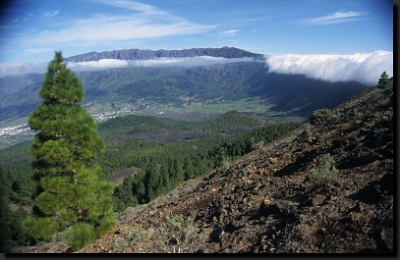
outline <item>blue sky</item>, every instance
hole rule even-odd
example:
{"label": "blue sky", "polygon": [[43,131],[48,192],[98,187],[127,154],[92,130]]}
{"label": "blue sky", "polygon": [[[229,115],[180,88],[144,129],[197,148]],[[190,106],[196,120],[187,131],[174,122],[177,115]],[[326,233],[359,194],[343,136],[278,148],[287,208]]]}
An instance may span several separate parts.
{"label": "blue sky", "polygon": [[16,0],[5,6],[1,19],[1,35],[0,46],[1,62],[42,62],[51,60],[55,50],[62,50],[65,57],[93,51],[99,52],[133,48],[154,50],[163,49],[183,49],[197,47],[212,47],[233,46],[253,52],[271,55],[276,54],[353,54],[359,52],[371,52],[379,50],[393,51],[392,1],[378,0],[348,0],[344,1],[312,0],[228,0],[169,0],[163,1],[153,0],[136,1],[70,0],[66,1],[54,0],[21,1]]}

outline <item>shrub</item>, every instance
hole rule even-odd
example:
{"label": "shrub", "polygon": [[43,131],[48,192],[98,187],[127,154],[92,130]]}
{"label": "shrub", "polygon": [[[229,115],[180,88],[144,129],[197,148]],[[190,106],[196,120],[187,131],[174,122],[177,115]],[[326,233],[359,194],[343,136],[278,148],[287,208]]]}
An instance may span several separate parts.
{"label": "shrub", "polygon": [[223,167],[222,165],[223,169],[227,170],[228,168],[229,170],[230,162],[231,161],[226,160],[225,159],[222,163]]}
{"label": "shrub", "polygon": [[[129,233],[128,234],[129,236],[128,237],[135,241],[142,242],[146,241],[149,237],[151,233],[144,229],[139,227],[135,227],[132,233],[128,230]],[[126,230],[125,232],[127,232]]]}
{"label": "shrub", "polygon": [[323,154],[318,157],[318,167],[313,169],[309,172],[308,176],[312,183],[318,187],[322,187],[326,188],[330,186],[331,184],[337,180],[337,175],[338,171],[333,164],[334,164],[334,161],[330,154]]}
{"label": "shrub", "polygon": [[75,251],[84,247],[95,240],[96,238],[96,233],[94,228],[93,225],[87,223],[79,222],[78,222],[68,231],[66,232],[65,239],[70,247],[71,247],[71,249]]}
{"label": "shrub", "polygon": [[[140,250],[141,248],[145,252],[150,249],[143,247],[137,247],[136,242],[140,242],[139,243],[147,241],[148,239],[151,235],[151,233],[140,227],[136,227],[127,225],[122,228],[122,230],[121,235],[119,239],[115,239],[113,242],[113,248],[114,246],[113,252],[115,253],[119,253],[132,252],[130,249]],[[141,251],[136,251],[139,252]]]}
{"label": "shrub", "polygon": [[311,124],[307,123],[305,126],[304,130],[303,134],[304,133],[307,140],[309,141],[311,140],[313,136],[313,132],[311,126]]}
{"label": "shrub", "polygon": [[251,149],[252,151],[258,149],[262,148],[264,146],[264,142],[262,140],[257,142],[256,142],[254,138],[251,138]]}
{"label": "shrub", "polygon": [[292,143],[294,139],[292,138],[286,138],[285,140],[285,144],[288,145]]}
{"label": "shrub", "polygon": [[173,240],[177,247],[175,250],[175,245],[172,246],[172,252],[183,253],[189,251],[193,245],[194,241],[193,240],[199,236],[197,233],[197,228],[193,225],[193,221],[185,221],[183,216],[178,215],[174,215],[170,217],[166,216],[164,225],[165,229],[165,232],[168,236],[167,240],[167,244],[169,244],[169,240]]}
{"label": "shrub", "polygon": [[332,112],[328,109],[321,109],[314,111],[310,119],[310,123],[313,125],[319,125],[328,120],[332,117]]}

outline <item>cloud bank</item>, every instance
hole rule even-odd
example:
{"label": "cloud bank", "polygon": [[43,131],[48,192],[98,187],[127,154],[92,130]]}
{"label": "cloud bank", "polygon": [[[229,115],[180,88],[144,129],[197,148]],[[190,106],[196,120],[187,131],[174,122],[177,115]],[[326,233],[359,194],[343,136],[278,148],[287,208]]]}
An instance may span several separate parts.
{"label": "cloud bank", "polygon": [[[358,53],[351,55],[329,55],[325,54],[305,55],[290,54],[284,55],[274,55],[266,56],[266,63],[269,73],[273,72],[284,74],[302,74],[308,77],[330,81],[356,81],[371,86],[376,85],[383,71],[386,71],[389,76],[393,76],[393,52],[383,51],[377,51],[370,53]],[[179,66],[185,67],[206,66],[238,62],[254,62],[254,58],[241,58],[229,59],[217,57],[203,56],[196,57],[176,58],[160,58],[148,60],[129,60],[103,59],[98,61],[82,62],[68,62],[67,66],[74,72],[85,71],[96,71],[114,68],[143,67],[156,67]],[[0,77],[36,73],[45,74],[47,67],[47,63],[23,63],[12,62],[8,63],[0,63]]]}
{"label": "cloud bank", "polygon": [[386,71],[389,76],[393,76],[393,52],[383,51],[377,51],[370,53],[358,53],[351,55],[328,55],[324,54],[308,55],[298,55],[294,54],[266,56],[266,63],[269,68],[269,72],[288,74],[302,74],[308,77],[331,81],[349,81],[353,80],[371,86],[376,85],[383,71]]}
{"label": "cloud bank", "polygon": [[217,57],[203,56],[196,57],[176,58],[161,58],[149,60],[126,60],[104,59],[98,61],[82,62],[71,62],[67,64],[69,68],[74,71],[89,71],[106,69],[113,68],[136,67],[155,67],[178,66],[185,67],[206,66],[238,62],[252,62],[255,60],[252,58],[237,58],[229,59]]}
{"label": "cloud bank", "polygon": [[42,74],[46,71],[47,65],[47,63],[33,63],[13,62],[8,62],[6,63],[0,63],[0,78],[8,76],[25,75],[25,74],[38,73]]}
{"label": "cloud bank", "polygon": [[[196,57],[176,58],[162,58],[147,60],[129,60],[103,59],[98,61],[82,62],[68,62],[66,66],[75,72],[84,71],[96,71],[113,68],[143,67],[155,67],[178,66],[186,67],[205,66],[238,62],[254,62],[254,58],[237,58],[229,59],[217,57],[203,56]],[[46,73],[47,63],[41,63],[37,64],[29,63],[17,63],[0,63],[0,77],[19,75],[34,73]]]}

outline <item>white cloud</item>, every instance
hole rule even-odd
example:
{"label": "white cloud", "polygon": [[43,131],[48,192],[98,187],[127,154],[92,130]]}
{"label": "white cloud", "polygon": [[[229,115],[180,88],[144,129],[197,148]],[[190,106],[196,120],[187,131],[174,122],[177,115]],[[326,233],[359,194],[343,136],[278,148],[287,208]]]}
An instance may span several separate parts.
{"label": "white cloud", "polygon": [[267,56],[266,62],[269,68],[269,72],[273,72],[287,74],[303,74],[309,77],[321,79],[329,81],[347,81],[354,80],[371,86],[376,85],[382,72],[385,71],[391,76],[393,75],[393,52],[383,51],[377,51],[370,53],[358,53],[351,55],[329,55],[325,54],[307,55],[298,55],[294,54],[280,55],[275,55]]}
{"label": "white cloud", "polygon": [[334,24],[348,22],[356,20],[359,17],[367,14],[367,12],[363,12],[345,11],[340,11],[325,16],[314,18],[304,20],[305,24],[317,25],[321,25]]}
{"label": "white cloud", "polygon": [[[51,27],[30,33],[21,34],[18,41],[31,48],[35,48],[59,45],[63,44],[76,45],[88,45],[99,46],[111,42],[126,41],[134,39],[140,39],[179,35],[186,35],[203,33],[216,27],[215,25],[204,25],[191,22],[181,17],[176,16],[152,6],[138,2],[122,1],[103,1],[99,0],[94,2],[111,6],[126,9],[132,13],[125,15],[94,14],[93,16],[77,20],[67,20],[63,24],[67,26],[57,28]],[[49,17],[58,14],[55,10],[44,14]]]}
{"label": "white cloud", "polygon": [[225,31],[219,32],[219,35],[223,37],[228,37],[235,36],[237,32],[242,31],[240,30],[227,30]]}
{"label": "white cloud", "polygon": [[171,15],[159,9],[159,8],[139,2],[135,1],[131,1],[123,0],[117,1],[97,0],[92,0],[92,1],[97,3],[111,6],[129,10],[141,12],[145,14],[167,15]]}
{"label": "white cloud", "polygon": [[10,76],[21,75],[33,73],[43,73],[46,71],[47,65],[49,63],[38,63],[36,64],[32,63],[14,62],[8,62],[6,63],[0,63],[0,79],[1,77]]}
{"label": "white cloud", "polygon": [[[142,67],[155,67],[178,66],[186,67],[203,66],[240,62],[253,62],[254,58],[239,58],[229,59],[217,57],[203,56],[197,56],[199,57],[175,58],[163,58],[147,60],[128,60],[106,59],[102,59],[98,61],[82,62],[68,62],[66,66],[75,72],[82,71],[96,71],[113,68]],[[47,63],[41,63],[37,64],[27,63],[0,63],[0,77],[16,75],[21,75],[31,73],[46,73]]]}
{"label": "white cloud", "polygon": [[47,18],[48,17],[52,17],[58,15],[60,12],[60,10],[52,10],[54,11],[44,12],[43,17]]}
{"label": "white cloud", "polygon": [[177,35],[201,33],[215,27],[213,26],[208,26],[187,22],[170,23],[166,22],[162,23],[156,23],[145,17],[129,16],[108,16],[99,14],[90,19],[80,20],[74,22],[68,27],[57,30],[44,30],[31,35],[27,42],[35,46],[40,46],[44,44],[77,43],[82,44],[86,42],[90,42],[98,44],[104,41],[113,41],[149,38]]}
{"label": "white cloud", "polygon": [[238,62],[251,62],[255,60],[252,58],[239,58],[229,59],[217,57],[203,56],[196,57],[176,58],[162,58],[147,60],[125,60],[107,59],[103,59],[98,61],[82,62],[69,62],[68,65],[69,68],[74,71],[90,71],[106,69],[112,68],[135,67],[156,67],[177,66],[188,67],[201,66],[205,66]]}

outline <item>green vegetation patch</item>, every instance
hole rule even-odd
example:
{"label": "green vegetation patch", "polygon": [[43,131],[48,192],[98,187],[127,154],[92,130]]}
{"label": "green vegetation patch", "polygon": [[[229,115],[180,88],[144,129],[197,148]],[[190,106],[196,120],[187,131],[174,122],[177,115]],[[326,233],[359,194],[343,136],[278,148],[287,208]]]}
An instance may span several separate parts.
{"label": "green vegetation patch", "polygon": [[314,111],[310,119],[310,123],[313,125],[319,125],[323,123],[331,118],[332,118],[332,114],[331,110],[327,109],[321,109]]}
{"label": "green vegetation patch", "polygon": [[335,168],[334,163],[335,163],[333,158],[328,154],[323,154],[318,157],[318,167],[313,169],[309,172],[308,177],[313,184],[318,187],[328,188],[333,183],[337,180],[338,176],[338,170]]}

